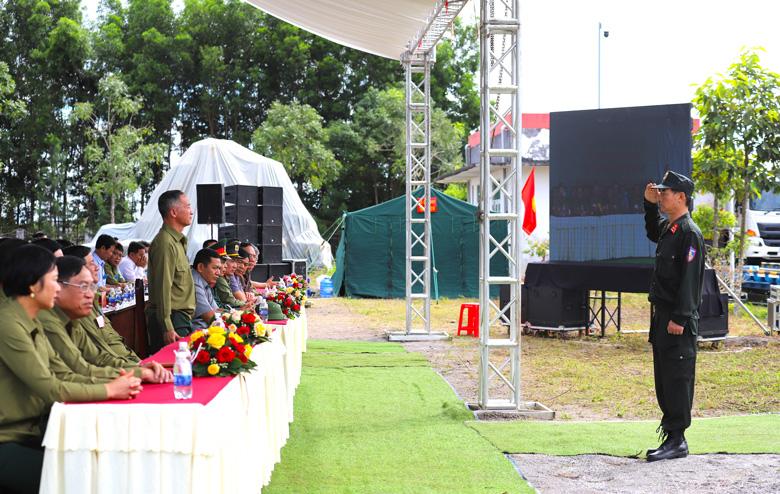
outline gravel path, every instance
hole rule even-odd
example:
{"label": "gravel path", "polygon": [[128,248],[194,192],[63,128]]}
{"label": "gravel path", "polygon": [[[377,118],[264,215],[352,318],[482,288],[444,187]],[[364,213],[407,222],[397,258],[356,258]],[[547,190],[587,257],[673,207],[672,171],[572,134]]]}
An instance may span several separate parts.
{"label": "gravel path", "polygon": [[704,455],[692,455],[687,458],[648,463],[643,459],[634,459],[599,455],[555,456],[528,454],[508,455],[517,468],[530,484],[543,494],[552,493],[605,494],[628,493],[634,494],[683,492],[689,494],[737,493],[741,494],[780,493],[780,455],[726,455],[722,454]]}

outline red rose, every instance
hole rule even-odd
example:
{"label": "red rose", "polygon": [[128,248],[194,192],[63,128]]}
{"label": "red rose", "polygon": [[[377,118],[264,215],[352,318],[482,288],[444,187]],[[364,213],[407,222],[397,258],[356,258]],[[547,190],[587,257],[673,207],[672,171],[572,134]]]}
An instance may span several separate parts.
{"label": "red rose", "polygon": [[204,337],[201,337],[196,340],[192,342],[191,343],[191,347],[195,349],[196,349],[200,346],[205,344],[206,341]]}
{"label": "red rose", "polygon": [[283,308],[282,311],[284,315],[287,315],[289,313],[289,309],[287,308]]}
{"label": "red rose", "polygon": [[300,311],[300,305],[298,304],[294,304],[296,305],[293,305],[292,309],[297,312],[298,311]]}
{"label": "red rose", "polygon": [[245,323],[249,323],[250,324],[256,322],[256,319],[255,314],[251,313],[244,313],[241,317],[241,321]]}
{"label": "red rose", "polygon": [[223,363],[228,363],[232,361],[235,357],[235,352],[226,346],[224,346],[217,352],[217,358],[218,362]]}
{"label": "red rose", "polygon": [[202,350],[197,354],[196,361],[201,364],[206,364],[210,361],[211,357],[209,353],[209,352]]}
{"label": "red rose", "polygon": [[248,359],[245,354],[241,353],[237,355],[239,359],[242,363],[247,363]]}
{"label": "red rose", "polygon": [[291,298],[287,298],[286,300],[285,298],[284,304],[286,307],[290,307],[292,304],[292,300]]}
{"label": "red rose", "polygon": [[235,343],[234,344],[235,349],[238,354],[239,355],[243,354],[245,350],[245,344]]}
{"label": "red rose", "polygon": [[238,327],[236,331],[237,334],[242,335],[242,336],[247,335],[250,333],[250,327],[245,325],[241,325],[243,326]]}

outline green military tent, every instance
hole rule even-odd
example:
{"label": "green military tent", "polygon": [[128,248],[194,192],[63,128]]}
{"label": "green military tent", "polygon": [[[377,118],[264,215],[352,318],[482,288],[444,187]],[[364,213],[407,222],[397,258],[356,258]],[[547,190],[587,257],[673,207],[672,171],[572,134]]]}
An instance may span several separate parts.
{"label": "green military tent", "polygon": [[[341,236],[336,255],[337,268],[333,278],[334,294],[352,297],[401,298],[405,295],[405,195],[377,205],[354,212],[346,213],[341,228]],[[479,225],[476,207],[432,189],[437,202],[437,212],[431,212],[433,253],[433,275],[431,293],[432,298],[445,297],[478,297],[479,265]],[[506,222],[492,222],[493,235],[503,239],[506,235]],[[506,274],[506,261],[494,259],[494,275]],[[423,193],[420,188],[414,195],[418,197]],[[423,217],[415,212],[413,217]]]}

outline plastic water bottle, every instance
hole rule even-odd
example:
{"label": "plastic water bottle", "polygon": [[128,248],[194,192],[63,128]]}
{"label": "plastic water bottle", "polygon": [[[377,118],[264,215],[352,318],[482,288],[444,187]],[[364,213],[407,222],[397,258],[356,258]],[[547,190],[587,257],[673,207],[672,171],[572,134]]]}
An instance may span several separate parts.
{"label": "plastic water bottle", "polygon": [[173,370],[174,378],[174,395],[175,399],[191,399],[192,395],[192,370],[190,358],[190,353],[187,342],[179,342],[179,348],[175,353],[176,357]]}
{"label": "plastic water bottle", "polygon": [[257,312],[263,323],[266,323],[268,319],[268,305],[264,297],[261,296],[258,301],[257,306]]}

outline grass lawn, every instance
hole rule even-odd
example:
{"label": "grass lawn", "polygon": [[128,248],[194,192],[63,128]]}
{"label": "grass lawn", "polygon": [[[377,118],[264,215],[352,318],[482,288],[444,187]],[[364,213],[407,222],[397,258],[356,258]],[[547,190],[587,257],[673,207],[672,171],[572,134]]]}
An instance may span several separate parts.
{"label": "grass lawn", "polygon": [[271,482],[263,493],[509,493],[532,492],[501,452],[464,423],[473,418],[449,387],[431,368],[424,356],[407,352],[398,344],[310,341],[304,360],[302,380],[295,398],[295,420],[291,426],[291,438],[282,451],[282,462],[275,468]]}
{"label": "grass lawn", "polygon": [[[646,448],[657,447],[656,421],[626,422],[520,422],[488,423],[471,421],[470,425],[499,449],[507,453],[534,453],[556,455],[603,454],[618,456],[644,456]],[[718,453],[780,453],[780,414],[766,415],[736,416],[694,420],[686,434],[691,454]]]}
{"label": "grass lawn", "polygon": [[[651,354],[646,334],[617,334],[612,327],[605,337],[562,337],[524,336],[522,342],[522,386],[525,399],[538,401],[557,411],[558,419],[600,420],[613,419],[654,419],[659,416],[653,386]],[[780,411],[780,337],[760,338],[766,346],[742,347],[702,345],[697,362],[697,381],[693,415],[699,417],[772,412]],[[433,366],[453,384],[465,400],[476,399],[477,370],[479,364],[477,339],[462,336],[442,345],[441,349],[427,354]],[[339,298],[315,303],[326,303],[352,315],[353,325],[379,335],[382,330],[400,330],[405,316],[405,302],[401,300],[348,299]],[[470,299],[443,299],[432,304],[432,329],[455,333],[459,305]],[[645,294],[624,294],[623,318],[632,329],[640,329],[649,317]],[[757,335],[761,333],[744,313],[731,319],[731,330],[743,335]]]}

